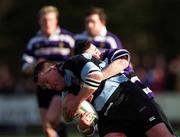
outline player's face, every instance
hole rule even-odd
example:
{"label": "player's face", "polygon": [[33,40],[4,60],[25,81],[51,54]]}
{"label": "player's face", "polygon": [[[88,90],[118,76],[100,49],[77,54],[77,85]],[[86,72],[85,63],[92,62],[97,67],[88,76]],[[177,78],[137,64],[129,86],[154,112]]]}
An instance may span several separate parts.
{"label": "player's face", "polygon": [[41,28],[44,34],[48,36],[52,35],[56,30],[58,26],[58,20],[56,14],[54,12],[50,12],[45,14],[40,18],[40,22]]}
{"label": "player's face", "polygon": [[86,29],[90,36],[91,35],[93,37],[100,35],[100,33],[103,26],[104,28],[104,24],[100,19],[98,14],[93,14],[91,15],[86,17],[85,19],[85,23]]}
{"label": "player's face", "polygon": [[39,77],[38,83],[37,84],[43,88],[56,90],[57,91],[61,91],[65,88],[65,84],[64,79],[62,75],[58,73],[57,68],[56,69],[55,67],[50,69],[46,72],[44,72],[40,73],[38,77]]}
{"label": "player's face", "polygon": [[99,59],[101,58],[101,53],[99,49],[97,49],[95,45],[91,44],[90,46],[85,52],[89,53],[96,58]]}

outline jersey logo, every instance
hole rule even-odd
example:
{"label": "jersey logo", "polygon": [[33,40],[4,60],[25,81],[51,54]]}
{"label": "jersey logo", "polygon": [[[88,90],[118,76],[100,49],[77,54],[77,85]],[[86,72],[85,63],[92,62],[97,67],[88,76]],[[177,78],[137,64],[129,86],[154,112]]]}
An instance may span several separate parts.
{"label": "jersey logo", "polygon": [[110,103],[105,112],[104,111],[104,116],[108,116],[108,111],[111,107],[113,104],[113,102],[110,102]]}
{"label": "jersey logo", "polygon": [[151,122],[156,119],[155,116],[153,116],[149,118],[150,123]]}
{"label": "jersey logo", "polygon": [[60,42],[58,46],[60,47],[58,48],[64,48],[64,43],[62,42]]}

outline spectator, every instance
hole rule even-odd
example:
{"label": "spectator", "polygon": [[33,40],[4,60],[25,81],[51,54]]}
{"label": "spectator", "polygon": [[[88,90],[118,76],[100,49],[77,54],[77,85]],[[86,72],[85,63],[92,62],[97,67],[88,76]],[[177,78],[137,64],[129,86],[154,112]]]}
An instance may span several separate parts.
{"label": "spectator", "polygon": [[154,67],[151,70],[151,78],[152,76],[150,88],[154,91],[157,92],[161,92],[165,90],[166,73],[166,61],[164,57],[165,56],[158,55],[156,58]]}
{"label": "spectator", "polygon": [[18,79],[16,79],[15,87],[14,88],[14,92],[17,94],[21,94],[19,95],[26,94],[34,94],[36,90],[36,87],[33,81],[32,82],[32,78],[22,77]]}
{"label": "spectator", "polygon": [[179,88],[180,82],[180,55],[178,55],[178,56],[171,60],[168,67],[168,74],[167,78],[168,77],[166,82],[167,90],[172,90],[170,91],[174,90],[173,91],[175,90],[180,91],[180,86]]}
{"label": "spectator", "polygon": [[5,94],[13,93],[14,78],[13,77],[10,71],[8,66],[5,64],[0,64],[0,93]]}

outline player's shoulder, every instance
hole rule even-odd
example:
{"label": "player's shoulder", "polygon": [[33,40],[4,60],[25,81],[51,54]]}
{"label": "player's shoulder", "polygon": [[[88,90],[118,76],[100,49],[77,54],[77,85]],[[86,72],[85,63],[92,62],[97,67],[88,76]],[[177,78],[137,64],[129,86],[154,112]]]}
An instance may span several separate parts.
{"label": "player's shoulder", "polygon": [[114,38],[118,38],[118,36],[114,33],[110,32],[112,31],[107,31],[106,36],[113,37]]}
{"label": "player's shoulder", "polygon": [[60,33],[60,34],[64,34],[69,35],[73,37],[74,37],[74,33],[64,28],[59,29],[61,30]]}
{"label": "player's shoulder", "polygon": [[78,54],[80,55],[76,55],[69,58],[66,62],[69,62],[67,61],[72,62],[85,62],[86,60],[86,62],[90,60],[91,59],[87,57],[82,54]]}
{"label": "player's shoulder", "polygon": [[34,36],[29,39],[28,44],[27,44],[29,48],[32,48],[32,46],[41,42],[45,39],[44,38],[42,35],[38,35],[38,34]]}
{"label": "player's shoulder", "polygon": [[65,66],[62,68],[69,68],[67,69],[78,68],[82,68],[86,63],[90,61],[91,60],[85,57],[81,54],[73,56],[72,55],[69,59],[68,57],[68,61],[67,59],[66,61],[63,66]]}
{"label": "player's shoulder", "polygon": [[109,31],[107,31],[106,38],[110,40],[111,41],[115,41],[118,46],[118,48],[123,48],[123,45],[121,40],[119,36]]}
{"label": "player's shoulder", "polygon": [[89,36],[86,31],[83,31],[83,32],[75,34],[74,38],[75,38],[76,41],[81,40],[86,40],[90,37]]}

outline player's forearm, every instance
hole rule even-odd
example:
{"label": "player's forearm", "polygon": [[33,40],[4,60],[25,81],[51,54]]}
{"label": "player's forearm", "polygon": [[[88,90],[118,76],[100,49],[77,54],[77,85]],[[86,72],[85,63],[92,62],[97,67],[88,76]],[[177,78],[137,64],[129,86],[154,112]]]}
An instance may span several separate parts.
{"label": "player's forearm", "polygon": [[111,77],[120,73],[126,68],[128,67],[129,63],[127,59],[123,58],[124,59],[119,59],[114,61],[108,65],[105,69],[102,70],[103,76],[103,80]]}
{"label": "player's forearm", "polygon": [[83,87],[82,89],[81,87],[81,89],[76,97],[76,100],[80,103],[87,99],[88,97],[94,93],[96,89],[92,89]]}
{"label": "player's forearm", "polygon": [[77,96],[76,95],[77,101],[78,99],[80,103],[85,100],[96,91],[99,86],[100,85],[103,78],[103,73],[99,71],[94,71],[96,72],[89,73],[84,82],[82,82],[80,91],[79,92]]}

